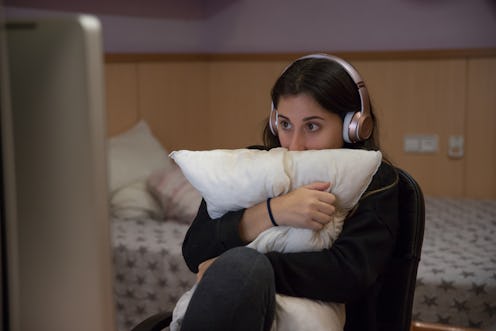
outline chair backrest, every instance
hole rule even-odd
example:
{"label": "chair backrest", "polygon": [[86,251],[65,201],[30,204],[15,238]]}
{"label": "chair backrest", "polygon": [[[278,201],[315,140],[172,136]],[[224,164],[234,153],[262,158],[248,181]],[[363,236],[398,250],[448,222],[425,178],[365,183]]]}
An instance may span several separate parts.
{"label": "chair backrest", "polygon": [[413,301],[416,281],[418,264],[420,259],[423,240],[425,220],[425,207],[423,194],[417,182],[404,170],[398,168],[399,176],[399,225],[397,241],[393,258],[384,276],[383,286],[379,293],[377,308],[377,319],[379,330],[409,331],[411,322]]}

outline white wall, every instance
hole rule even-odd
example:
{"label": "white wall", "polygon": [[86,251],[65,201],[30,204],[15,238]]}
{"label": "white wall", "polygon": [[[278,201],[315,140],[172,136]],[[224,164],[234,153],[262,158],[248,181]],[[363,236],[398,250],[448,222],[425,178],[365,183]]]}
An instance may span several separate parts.
{"label": "white wall", "polygon": [[212,43],[208,50],[249,51],[303,51],[320,49],[344,51],[357,50],[378,50],[440,48],[459,48],[492,47],[496,46],[496,2],[487,0],[350,0],[339,1],[319,0],[291,1],[278,0],[246,0],[236,2],[230,7],[210,19],[208,25]]}
{"label": "white wall", "polygon": [[[332,51],[403,50],[424,49],[496,48],[496,0],[343,0],[237,0],[219,8],[212,8],[208,15],[196,19],[166,18],[162,19],[134,16],[100,15],[104,29],[105,51],[110,52],[200,52],[225,53],[235,52],[294,52],[323,50]],[[39,15],[59,16],[60,12],[12,7],[7,7],[7,15],[11,17]]]}

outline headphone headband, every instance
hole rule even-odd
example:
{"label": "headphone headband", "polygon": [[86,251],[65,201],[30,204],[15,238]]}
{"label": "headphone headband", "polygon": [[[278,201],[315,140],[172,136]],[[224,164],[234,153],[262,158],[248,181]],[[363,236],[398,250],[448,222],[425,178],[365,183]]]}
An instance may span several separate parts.
{"label": "headphone headband", "polygon": [[[345,120],[343,124],[343,138],[346,142],[351,143],[366,140],[371,136],[373,128],[371,117],[369,94],[364,82],[360,75],[352,65],[340,58],[332,55],[320,53],[314,53],[298,58],[284,69],[281,75],[292,65],[299,60],[308,59],[325,59],[339,64],[348,74],[356,85],[359,95],[361,104],[359,112],[350,112],[345,116]],[[271,114],[269,120],[269,124],[271,131],[274,135],[277,135],[278,118],[278,114],[272,101],[271,108]],[[274,125],[272,118],[275,111],[275,118]]]}

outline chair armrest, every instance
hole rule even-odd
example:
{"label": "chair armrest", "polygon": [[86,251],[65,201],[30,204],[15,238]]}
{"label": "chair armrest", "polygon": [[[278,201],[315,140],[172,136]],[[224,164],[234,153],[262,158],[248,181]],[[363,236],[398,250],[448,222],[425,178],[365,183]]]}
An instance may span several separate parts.
{"label": "chair armrest", "polygon": [[164,329],[169,326],[172,321],[172,312],[162,312],[153,315],[144,320],[134,327],[131,331],[159,331]]}

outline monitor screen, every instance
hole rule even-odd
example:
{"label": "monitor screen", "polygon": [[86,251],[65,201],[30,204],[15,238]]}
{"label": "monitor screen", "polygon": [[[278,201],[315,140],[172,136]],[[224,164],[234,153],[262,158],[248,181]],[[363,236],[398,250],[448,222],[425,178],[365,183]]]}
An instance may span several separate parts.
{"label": "monitor screen", "polygon": [[106,331],[115,329],[112,284],[112,265],[108,208],[105,142],[105,122],[103,80],[103,59],[100,22],[94,17],[82,14],[73,17],[27,20],[6,23],[6,66],[7,76],[2,78],[2,94],[9,98],[6,107],[2,102],[2,164],[9,162],[2,173],[2,182],[5,229],[6,272],[8,320],[8,330],[79,330]]}

